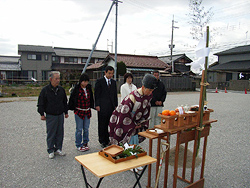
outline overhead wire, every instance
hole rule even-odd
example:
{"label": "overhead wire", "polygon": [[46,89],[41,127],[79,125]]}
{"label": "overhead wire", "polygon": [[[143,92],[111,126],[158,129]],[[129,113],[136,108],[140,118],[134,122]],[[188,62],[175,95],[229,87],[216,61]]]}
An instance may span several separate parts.
{"label": "overhead wire", "polygon": [[[229,20],[233,18],[237,18],[244,17],[250,14],[246,9],[240,11],[240,9],[246,7],[250,5],[250,1],[241,1],[225,7],[212,10],[214,13],[213,21],[218,21]],[[162,17],[166,17],[166,15],[161,14],[155,9],[145,3],[145,1],[139,1],[125,0],[127,1],[123,1],[133,6],[135,6],[143,10],[151,11],[152,12]],[[236,46],[247,42],[248,40],[241,41],[237,41],[229,43],[225,43],[222,45],[217,45],[219,44],[213,45],[216,47],[212,50],[216,51],[219,50],[223,50],[228,47],[232,46]],[[227,26],[218,27],[215,29],[219,30],[223,29],[224,30],[233,30],[237,29],[238,25],[234,24],[232,25],[228,25],[227,23]],[[178,14],[174,16],[176,17],[175,18],[181,22],[188,22],[188,17],[186,16],[182,16]],[[177,50],[177,48],[173,51],[186,52],[191,52],[195,50],[189,49],[183,49]],[[151,54],[165,54],[169,51],[167,50],[162,50],[164,51],[151,52]],[[243,23],[240,23],[240,27],[248,27],[250,23],[244,22],[246,23],[241,22]],[[231,14],[230,16],[226,16],[221,14],[221,12],[230,12]],[[171,23],[171,19],[168,23],[170,25]],[[235,10],[239,10],[239,11],[235,11]]]}

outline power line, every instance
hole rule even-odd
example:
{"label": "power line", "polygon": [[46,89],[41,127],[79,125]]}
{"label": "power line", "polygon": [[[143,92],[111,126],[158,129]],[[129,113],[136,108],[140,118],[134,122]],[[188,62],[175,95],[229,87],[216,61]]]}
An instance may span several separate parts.
{"label": "power line", "polygon": [[[242,1],[232,4],[232,5],[212,10],[215,14],[210,23],[213,24],[213,22],[227,20],[231,20],[229,19],[244,17],[250,15],[248,11],[249,9],[248,10],[244,9],[250,5],[250,1]],[[154,13],[162,17],[169,17],[166,15],[160,14],[157,10],[146,4],[145,1],[143,2],[134,1],[130,0],[126,0],[127,3],[133,6],[135,6],[141,9],[142,10],[146,10]],[[239,25],[234,24],[232,25],[227,24],[227,26],[218,27],[214,27],[216,32],[217,31],[222,30],[225,32],[226,31],[234,31],[239,28],[248,27],[250,23],[246,22],[239,22]],[[224,43],[219,45],[217,44],[211,43],[211,45],[214,45],[215,49],[211,49],[214,51],[225,50],[225,48],[230,48],[233,46],[244,45],[243,43],[247,42],[250,40],[246,40],[242,41],[237,41],[228,43]],[[194,50],[189,48],[185,49],[186,48],[180,48],[176,47],[175,52],[184,53],[194,52]],[[190,19],[189,18],[188,16],[182,16],[182,14],[179,14],[175,16],[180,22],[186,22]],[[160,51],[158,50],[154,52],[150,51],[151,54],[162,54],[170,53],[170,51],[166,50]],[[224,13],[231,13],[228,15],[222,15],[222,11]],[[166,23],[170,25],[170,22]],[[160,19],[161,23],[162,19]]]}

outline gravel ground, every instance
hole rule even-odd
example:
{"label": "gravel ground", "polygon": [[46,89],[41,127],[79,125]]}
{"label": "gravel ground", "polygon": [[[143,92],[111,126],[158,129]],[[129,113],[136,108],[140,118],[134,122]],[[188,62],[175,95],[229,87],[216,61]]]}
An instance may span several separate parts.
{"label": "gravel ground", "polygon": [[[53,160],[49,159],[46,149],[46,135],[45,122],[41,120],[36,108],[37,97],[30,97],[28,98],[0,98],[0,106],[1,112],[0,123],[0,177],[1,187],[70,187],[74,188],[79,187],[84,187],[84,183],[79,163],[75,161],[74,156],[85,154],[77,151],[74,145],[74,137],[75,125],[73,113],[69,112],[70,117],[65,120],[65,133],[63,151],[68,154],[64,157],[56,156]],[[231,92],[225,93],[221,90],[218,94],[210,89],[207,94],[208,98],[208,107],[214,109],[211,117],[218,120],[218,123],[213,123],[208,140],[206,160],[204,178],[205,176],[205,187],[209,188],[214,187],[224,188],[233,187],[237,188],[241,187],[250,187],[250,162],[249,158],[250,154],[249,150],[250,116],[249,112],[250,100],[250,95],[243,92]],[[193,105],[199,103],[199,92],[172,92],[168,94],[165,104],[165,109],[175,109],[177,105],[184,104]],[[119,174],[109,176],[104,178],[101,187],[114,188],[126,188],[135,183],[133,172],[127,171]],[[89,150],[86,153],[96,152],[102,149],[98,143],[97,128],[97,113],[92,111],[93,117],[91,117]],[[173,162],[171,158],[170,161],[168,187],[172,187]],[[89,172],[85,172],[91,185],[96,185],[98,178],[93,175]],[[199,178],[200,166],[200,154],[197,160],[197,166],[195,179]],[[142,187],[147,186],[147,170],[141,180]],[[173,155],[175,135],[171,136],[171,153]],[[148,139],[140,145],[147,151],[148,149]],[[188,185],[178,179],[177,187],[184,187]],[[163,187],[163,170],[162,170],[159,187]],[[153,144],[154,150],[154,157],[156,152],[156,140]],[[155,177],[155,168],[153,164],[153,177]],[[190,167],[187,171],[187,179],[190,172]],[[192,150],[192,144],[190,144],[188,149]],[[181,174],[181,167],[178,172]]]}

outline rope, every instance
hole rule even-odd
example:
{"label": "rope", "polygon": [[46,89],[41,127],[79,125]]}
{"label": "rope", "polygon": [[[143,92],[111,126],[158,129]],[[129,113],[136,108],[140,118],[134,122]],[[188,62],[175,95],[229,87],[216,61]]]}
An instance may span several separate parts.
{"label": "rope", "polygon": [[205,87],[211,84],[207,83],[209,82],[203,83],[201,81],[200,85],[202,86],[206,86]]}
{"label": "rope", "polygon": [[196,127],[196,130],[201,131],[205,128],[203,127]]}

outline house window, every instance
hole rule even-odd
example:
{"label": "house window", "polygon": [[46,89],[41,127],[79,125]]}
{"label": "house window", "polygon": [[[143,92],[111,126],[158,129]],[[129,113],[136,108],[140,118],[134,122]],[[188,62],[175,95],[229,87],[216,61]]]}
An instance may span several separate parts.
{"label": "house window", "polygon": [[30,79],[32,78],[30,77],[37,79],[37,71],[23,71],[22,73],[23,79],[31,80]]}
{"label": "house window", "polygon": [[5,71],[1,71],[1,79],[4,80],[6,79],[6,72]]}
{"label": "house window", "polygon": [[45,61],[48,61],[48,56],[49,55],[45,54]]}
{"label": "house window", "polygon": [[82,63],[86,63],[87,62],[87,58],[82,58]]}
{"label": "house window", "polygon": [[31,77],[37,79],[37,72],[35,71],[28,71],[28,79],[31,79]]}
{"label": "house window", "polygon": [[232,80],[232,73],[226,73],[226,81],[228,81]]}
{"label": "house window", "polygon": [[28,54],[28,60],[41,60],[41,55],[33,54]]}
{"label": "house window", "polygon": [[48,80],[49,76],[48,76],[50,71],[42,71],[42,80],[45,81],[43,80]]}
{"label": "house window", "polygon": [[68,63],[78,63],[78,58],[76,57],[65,57],[65,62]]}
{"label": "house window", "polygon": [[59,62],[59,60],[58,56],[52,56],[52,61],[55,62]]}

